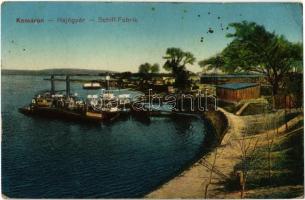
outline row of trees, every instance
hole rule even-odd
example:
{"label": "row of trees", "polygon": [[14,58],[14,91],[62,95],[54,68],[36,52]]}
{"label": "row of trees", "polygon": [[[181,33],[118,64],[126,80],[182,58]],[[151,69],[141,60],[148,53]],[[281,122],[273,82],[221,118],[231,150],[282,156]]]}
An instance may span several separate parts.
{"label": "row of trees", "polygon": [[[230,26],[235,30],[234,33],[227,34],[227,37],[233,40],[219,53],[214,56],[204,60],[199,61],[199,65],[203,68],[208,70],[217,69],[230,73],[235,72],[252,72],[264,74],[267,80],[272,87],[273,96],[277,95],[280,87],[282,87],[285,76],[294,69],[302,69],[303,50],[301,43],[294,43],[289,41],[283,36],[268,31],[262,26],[252,22],[244,21],[240,23],[231,23]],[[164,57],[165,61],[163,68],[168,71],[171,71],[175,78],[175,86],[179,89],[184,89],[190,85],[189,77],[190,73],[186,68],[187,65],[193,65],[196,60],[192,53],[184,51],[178,48],[168,48]],[[145,63],[139,67],[139,72],[152,73],[159,71],[159,66],[156,64],[152,65]]]}

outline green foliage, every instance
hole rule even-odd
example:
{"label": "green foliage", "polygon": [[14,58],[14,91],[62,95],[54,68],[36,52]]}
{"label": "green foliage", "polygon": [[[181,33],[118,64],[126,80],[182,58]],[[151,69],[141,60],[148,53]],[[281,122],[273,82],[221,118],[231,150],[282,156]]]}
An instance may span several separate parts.
{"label": "green foliage", "polygon": [[190,73],[186,68],[186,65],[190,64],[190,65],[194,64],[195,60],[195,58],[192,53],[188,52],[185,52],[178,48],[168,48],[166,51],[166,55],[163,57],[166,61],[163,67],[166,71],[171,71],[172,73],[175,77],[175,87],[182,90],[190,86],[191,82],[189,79]]}
{"label": "green foliage", "polygon": [[303,74],[301,73],[287,73],[284,78],[283,83],[283,91],[284,95],[292,95],[294,98],[294,102],[296,105],[296,107],[301,107],[303,103]]}
{"label": "green foliage", "polygon": [[150,69],[150,64],[148,63],[144,63],[146,64],[141,64],[139,67],[139,73],[149,73]]}
{"label": "green foliage", "polygon": [[250,103],[241,114],[241,116],[253,115],[262,114],[270,113],[273,111],[268,107],[270,106],[266,103]]}
{"label": "green foliage", "polygon": [[[249,164],[249,174],[247,183],[247,190],[254,190],[256,192],[248,193],[245,198],[287,198],[285,197],[294,198],[303,194],[303,190],[297,189],[301,186],[303,189],[304,179],[304,136],[303,121],[288,129],[284,134],[277,135],[271,151],[272,159],[272,171],[271,182],[268,178],[268,163],[267,146],[260,146],[251,156],[257,158]],[[231,191],[235,191],[239,190],[238,181],[233,173],[231,179],[226,180],[226,190]],[[242,166],[240,163],[235,166],[235,171],[240,170]],[[291,191],[292,188],[296,191]]]}
{"label": "green foliage", "polygon": [[156,63],[152,65],[149,63],[144,63],[145,64],[141,64],[139,67],[139,73],[145,73],[143,74],[154,73],[158,73],[159,71],[159,65]]}
{"label": "green foliage", "polygon": [[225,64],[223,58],[220,54],[217,54],[216,56],[209,58],[205,60],[199,61],[199,66],[200,66],[206,70],[219,69]]}
{"label": "green foliage", "polygon": [[156,63],[152,65],[150,69],[151,73],[158,73],[160,69],[159,70],[159,65]]}
{"label": "green foliage", "polygon": [[302,44],[289,42],[284,36],[276,35],[274,32],[270,33],[262,26],[252,22],[244,21],[240,23],[231,23],[230,26],[235,29],[234,33],[227,34],[227,37],[233,39],[221,53],[211,58],[199,62],[201,67],[218,68],[226,72],[251,72],[266,74],[267,81],[272,85],[274,95],[278,93],[278,90],[284,75],[296,67],[300,68],[302,64],[302,57],[303,53]]}

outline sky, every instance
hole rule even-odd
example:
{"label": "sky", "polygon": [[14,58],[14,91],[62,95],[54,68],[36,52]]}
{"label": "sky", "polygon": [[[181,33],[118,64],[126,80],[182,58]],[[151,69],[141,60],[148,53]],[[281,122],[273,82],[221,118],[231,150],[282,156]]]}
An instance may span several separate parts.
{"label": "sky", "polygon": [[[197,62],[219,53],[232,40],[226,37],[227,33],[234,32],[231,28],[227,31],[228,24],[233,22],[252,21],[265,26],[266,30],[285,36],[290,42],[302,42],[302,5],[298,3],[155,3],[117,2],[113,3],[91,2],[7,2],[2,4],[1,11],[1,59],[2,69],[27,69],[70,68],[95,69],[118,71],[129,71],[136,72],[139,65],[146,62],[157,63],[162,67],[165,62],[163,58],[167,48],[172,47],[180,48],[184,51],[189,51],[196,57],[196,63],[192,66],[188,66],[189,70],[196,72],[202,71]],[[68,18],[78,19],[83,18],[85,22],[74,24],[66,24],[59,20]],[[18,19],[43,19],[44,23],[17,23]],[[100,22],[99,19],[113,18],[117,21]],[[121,22],[126,17],[137,22]],[[210,27],[214,33],[207,33]]]}

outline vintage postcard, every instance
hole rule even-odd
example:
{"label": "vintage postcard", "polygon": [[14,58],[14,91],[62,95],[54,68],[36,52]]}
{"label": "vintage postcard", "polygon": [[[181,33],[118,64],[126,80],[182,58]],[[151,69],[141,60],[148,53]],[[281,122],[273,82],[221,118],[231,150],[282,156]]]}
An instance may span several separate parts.
{"label": "vintage postcard", "polygon": [[250,2],[246,3],[186,2],[24,2],[3,2],[1,7],[1,189],[3,198],[103,198],[152,198],[156,199],[205,198],[217,199],[270,198],[304,198],[303,49],[303,4],[295,2]]}

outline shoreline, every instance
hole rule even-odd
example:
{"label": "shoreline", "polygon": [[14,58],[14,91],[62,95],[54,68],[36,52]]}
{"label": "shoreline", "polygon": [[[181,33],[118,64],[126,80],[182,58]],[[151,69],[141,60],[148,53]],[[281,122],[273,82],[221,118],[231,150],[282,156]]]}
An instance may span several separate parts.
{"label": "shoreline", "polygon": [[[215,164],[214,170],[212,174],[213,178],[213,182],[209,186],[207,197],[218,198],[223,198],[227,195],[223,192],[221,192],[221,184],[216,184],[221,182],[224,176],[229,177],[232,172],[233,172],[234,166],[238,161],[239,154],[238,149],[234,148],[235,144],[234,138],[238,137],[238,133],[245,127],[244,121],[239,117],[220,108],[220,112],[227,118],[227,128],[220,133],[215,126],[217,119],[211,122],[210,125],[214,127],[214,132],[219,140],[212,148],[192,165],[170,180],[145,196],[145,198],[203,198],[205,185],[207,185],[211,171],[210,172],[209,168],[213,162],[215,157],[217,157]],[[209,116],[207,114],[207,120],[210,121]],[[221,171],[221,173],[215,173],[215,171]]]}
{"label": "shoreline", "polygon": [[[190,167],[166,183],[160,186],[159,189],[153,191],[145,196],[145,198],[165,199],[174,198],[186,198],[191,199],[198,198],[231,199],[240,198],[240,192],[233,191],[229,192],[225,190],[224,184],[224,180],[228,178],[232,180],[235,173],[234,168],[240,161],[241,151],[239,145],[239,141],[242,132],[249,128],[249,120],[258,116],[244,117],[238,116],[228,112],[220,108],[221,112],[225,115],[228,120],[228,126],[225,132],[224,137],[220,144],[207,154],[204,155]],[[253,136],[247,136],[251,137],[260,138],[263,142],[267,134],[273,133],[277,131],[277,134],[285,133],[287,126],[289,129],[303,120],[303,115],[298,114],[298,115],[287,121],[286,124],[282,124],[273,129],[262,130]],[[208,187],[207,194],[205,194],[205,188]],[[262,146],[265,144],[261,142],[258,146]],[[212,174],[210,168],[214,168]]]}
{"label": "shoreline", "polygon": [[[195,114],[191,117],[197,116],[200,120],[204,120],[202,122],[206,128],[207,129],[207,134],[204,139],[202,143],[199,151],[194,157],[191,161],[186,164],[175,174],[162,181],[155,187],[150,192],[146,193],[142,196],[139,197],[142,198],[147,198],[147,194],[148,195],[154,191],[155,191],[159,190],[162,186],[179,176],[184,172],[188,170],[201,159],[207,155],[216,148],[219,144],[219,140],[220,138],[218,137],[221,132],[225,132],[227,130],[221,131],[218,125],[216,128],[215,123],[219,123],[219,120],[225,120],[226,122],[226,128],[228,125],[227,119],[225,116],[222,112],[218,111],[218,112],[222,114],[216,114],[217,117],[215,118],[215,113],[218,113],[213,111],[214,112],[204,112],[200,114]],[[224,135],[222,133],[221,140]],[[211,115],[214,116],[214,117],[211,117]]]}

